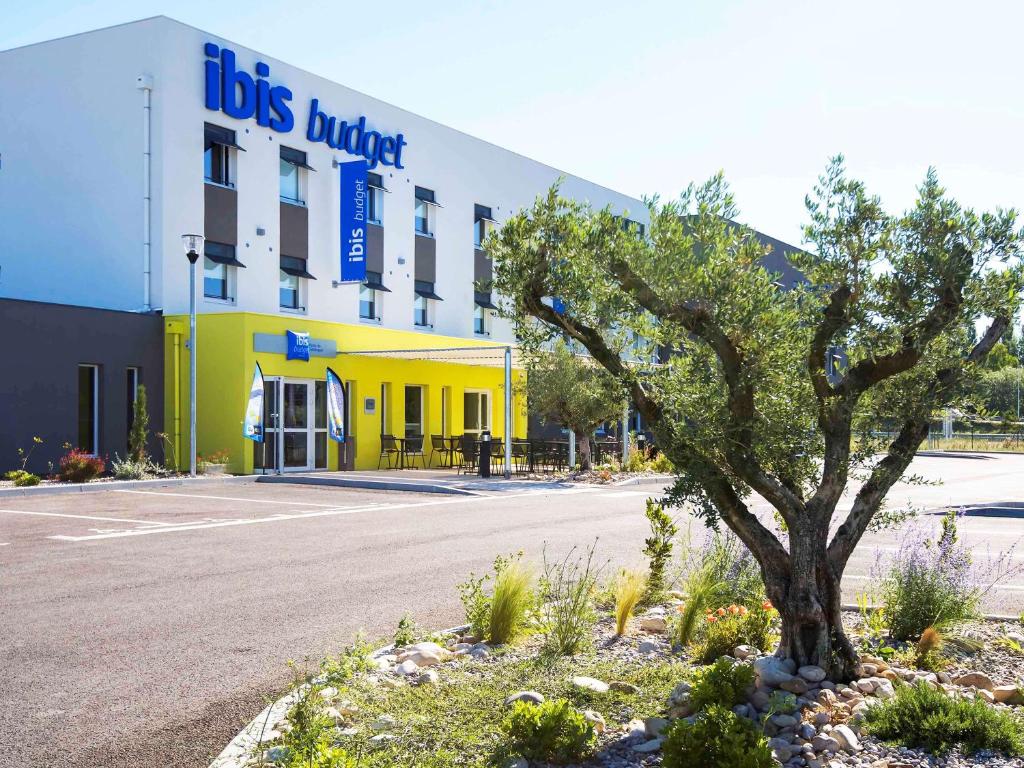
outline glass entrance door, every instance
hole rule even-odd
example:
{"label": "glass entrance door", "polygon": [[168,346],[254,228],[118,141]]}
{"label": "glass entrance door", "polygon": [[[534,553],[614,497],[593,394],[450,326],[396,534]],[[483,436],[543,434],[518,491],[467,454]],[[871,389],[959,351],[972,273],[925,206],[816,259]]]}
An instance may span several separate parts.
{"label": "glass entrance door", "polygon": [[283,454],[281,466],[286,470],[290,469],[294,470],[311,469],[311,458],[309,434],[311,423],[311,381],[295,381],[285,379],[282,384],[281,412],[282,418],[282,444]]}
{"label": "glass entrance door", "polygon": [[265,442],[254,447],[254,466],[266,472],[285,471],[308,471],[327,468],[327,418],[325,381],[286,379],[266,376],[264,410]]}

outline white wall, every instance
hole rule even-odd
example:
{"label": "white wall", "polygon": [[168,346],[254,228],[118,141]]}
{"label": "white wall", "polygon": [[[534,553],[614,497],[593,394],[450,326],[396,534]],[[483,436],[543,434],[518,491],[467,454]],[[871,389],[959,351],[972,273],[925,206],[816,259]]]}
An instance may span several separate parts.
{"label": "white wall", "polygon": [[[138,73],[153,74],[154,304],[169,314],[188,310],[188,275],[179,235],[203,230],[203,121],[234,129],[246,152],[238,153],[239,258],[248,268],[238,270],[236,300],[232,306],[200,300],[200,311],[253,311],[278,314],[279,201],[278,162],[280,144],[303,150],[317,172],[309,174],[309,271],[319,279],[308,284],[308,316],[321,320],[358,323],[358,286],[331,287],[339,272],[338,173],[331,161],[354,158],[304,138],[310,100],[318,97],[321,110],[345,120],[365,115],[369,126],[388,136],[402,132],[408,143],[403,152],[404,169],[377,167],[391,193],[384,195],[384,283],[393,291],[383,297],[383,326],[415,331],[412,314],[414,261],[414,185],[433,189],[442,207],[436,210],[437,292],[444,300],[436,306],[433,334],[473,336],[473,203],[489,206],[499,222],[529,204],[563,173],[183,24],[161,17],[0,55],[0,97],[5,105],[22,105],[13,135],[10,125],[0,127],[2,216],[19,233],[13,240],[22,259],[43,248],[59,271],[74,266],[78,284],[53,286],[52,277],[25,263],[12,287],[5,254],[1,255],[0,294],[130,308],[141,305],[141,94],[134,85]],[[203,94],[203,45],[209,41],[236,52],[239,68],[252,74],[257,60],[270,65],[270,83],[291,88],[295,127],[287,135],[205,109]],[[565,174],[564,193],[647,221],[641,202]],[[60,184],[61,159],[45,160],[48,179],[36,182],[39,151],[75,124],[80,127],[67,150],[80,159],[78,184]],[[74,85],[64,85],[59,97],[63,119],[43,137],[34,129],[45,111],[30,96],[44,90],[52,102],[54,88],[41,82],[61,83],[66,69],[78,71]],[[12,147],[32,165],[14,180]],[[512,338],[507,323],[496,321],[491,335],[499,340]],[[62,218],[40,227],[51,211]],[[11,77],[12,60],[24,74]],[[8,217],[8,205],[15,205],[18,215]],[[72,257],[70,247],[84,239]]]}

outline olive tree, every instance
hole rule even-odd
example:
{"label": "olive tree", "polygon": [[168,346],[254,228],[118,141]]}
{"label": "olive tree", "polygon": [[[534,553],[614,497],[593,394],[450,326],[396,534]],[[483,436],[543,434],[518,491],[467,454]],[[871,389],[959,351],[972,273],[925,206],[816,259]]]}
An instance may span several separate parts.
{"label": "olive tree", "polygon": [[[1022,286],[1021,237],[1013,210],[979,214],[957,205],[929,170],[914,206],[903,215],[889,215],[863,184],[846,176],[841,157],[834,159],[807,200],[809,249],[790,256],[807,281],[785,287],[762,264],[766,249],[752,231],[734,224],[736,205],[721,175],[688,190],[676,201],[648,200],[650,223],[645,233],[612,213],[559,197],[557,186],[506,223],[487,245],[495,260],[496,288],[505,297],[524,347],[540,348],[555,334],[570,337],[622,383],[678,472],[669,501],[688,504],[712,526],[724,521],[758,560],[769,598],[781,613],[782,629],[778,655],[825,667],[837,679],[848,679],[857,658],[841,624],[841,580],[848,561],[894,485],[908,469],[935,410],[962,396],[1017,311]],[[631,342],[636,335],[674,350],[668,365],[638,365]],[[758,496],[778,512],[782,530],[751,509]],[[872,439],[869,427],[884,421],[897,426],[892,439]],[[846,352],[847,364],[838,376],[825,363],[836,347]],[[849,483],[851,492],[839,516],[836,510]],[[984,328],[971,340],[976,322]]]}
{"label": "olive tree", "polygon": [[526,356],[526,388],[528,408],[543,420],[566,426],[575,434],[579,448],[581,469],[592,468],[590,436],[597,427],[603,423],[621,416],[627,403],[622,384],[602,366],[596,364],[589,356],[577,354],[563,339],[558,339],[550,348],[536,349]]}

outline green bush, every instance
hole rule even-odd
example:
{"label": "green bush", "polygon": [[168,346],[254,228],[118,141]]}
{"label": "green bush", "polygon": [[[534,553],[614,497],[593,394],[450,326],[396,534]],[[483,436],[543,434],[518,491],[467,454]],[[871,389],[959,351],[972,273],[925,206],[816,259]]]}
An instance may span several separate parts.
{"label": "green bush", "polygon": [[129,456],[134,463],[144,465],[148,463],[147,447],[149,418],[146,387],[139,383],[132,409],[132,421],[129,434]]}
{"label": "green bush", "polygon": [[776,765],[765,736],[749,721],[738,716],[724,706],[712,705],[698,715],[692,724],[684,719],[678,719],[667,729],[662,747],[662,763],[665,768],[692,768],[696,766],[713,766],[717,768],[772,768]]}
{"label": "green bush", "polygon": [[652,460],[649,466],[652,471],[661,474],[672,474],[674,471],[674,467],[670,460],[663,452],[659,452],[657,456]]}
{"label": "green bush", "polygon": [[400,648],[411,645],[417,642],[419,630],[411,615],[407,612],[400,619],[395,633],[393,639],[395,648]]}
{"label": "green bush", "polygon": [[643,604],[648,605],[663,600],[666,586],[666,569],[671,559],[673,547],[673,538],[678,532],[678,527],[670,515],[664,511],[664,506],[651,499],[647,499],[645,515],[649,522],[651,534],[645,541],[643,552],[649,559],[649,570]]}
{"label": "green bush", "polygon": [[698,711],[714,705],[719,705],[728,709],[745,701],[748,689],[754,684],[755,674],[752,666],[723,657],[718,659],[715,663],[695,671],[689,701],[693,710]]}
{"label": "green bush", "polygon": [[89,454],[79,449],[72,449],[60,459],[58,475],[62,481],[76,483],[84,483],[90,481],[104,472],[106,467],[103,459]]}
{"label": "green bush", "polygon": [[512,751],[527,759],[557,763],[566,763],[578,760],[587,754],[597,741],[593,725],[566,700],[550,700],[538,705],[521,701],[515,703],[502,725]]}
{"label": "green bush", "polygon": [[34,474],[21,469],[11,471],[6,474],[6,478],[14,483],[15,487],[28,487],[38,485],[41,481],[40,477]]}
{"label": "green bush", "polygon": [[522,632],[528,612],[534,607],[536,600],[533,588],[533,577],[531,571],[519,561],[515,560],[496,573],[494,591],[490,600],[490,611],[487,637],[490,642],[500,644],[511,642]]}
{"label": "green bush", "polygon": [[912,686],[902,685],[897,688],[895,697],[878,706],[869,708],[865,714],[865,725],[868,731],[879,738],[913,748],[921,748],[936,753],[945,753],[957,746],[970,754],[979,750],[996,750],[1009,755],[1024,755],[1024,719],[1004,711],[997,710],[980,699],[951,697],[922,681]]}
{"label": "green bush", "polygon": [[575,556],[575,546],[561,561],[549,562],[545,550],[544,559],[544,574],[540,582],[540,595],[542,603],[543,619],[542,631],[543,639],[542,652],[547,656],[573,655],[587,648],[592,641],[591,630],[597,618],[594,602],[599,569],[593,563],[594,549],[592,545],[585,556]]}
{"label": "green bush", "polygon": [[733,604],[706,614],[699,640],[694,645],[694,657],[700,663],[710,663],[722,656],[730,654],[737,645],[746,644],[765,651],[777,641],[773,630],[777,617],[777,613],[768,601],[749,608]]}
{"label": "green bush", "polygon": [[494,580],[496,584],[502,573],[522,558],[522,552],[507,556],[499,556],[495,558],[493,568],[493,575],[488,574],[478,577],[471,573],[466,581],[457,586],[465,612],[466,620],[471,634],[481,639],[489,638],[491,634],[490,626],[492,610],[492,596],[485,591],[485,586],[489,581]]}

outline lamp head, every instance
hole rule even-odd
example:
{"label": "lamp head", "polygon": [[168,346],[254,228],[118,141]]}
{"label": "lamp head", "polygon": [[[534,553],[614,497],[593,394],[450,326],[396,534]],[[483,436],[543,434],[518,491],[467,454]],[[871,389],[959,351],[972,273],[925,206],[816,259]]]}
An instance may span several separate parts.
{"label": "lamp head", "polygon": [[203,235],[193,234],[184,234],[182,237],[182,242],[185,253],[191,264],[195,264],[199,257],[202,253],[205,239]]}

